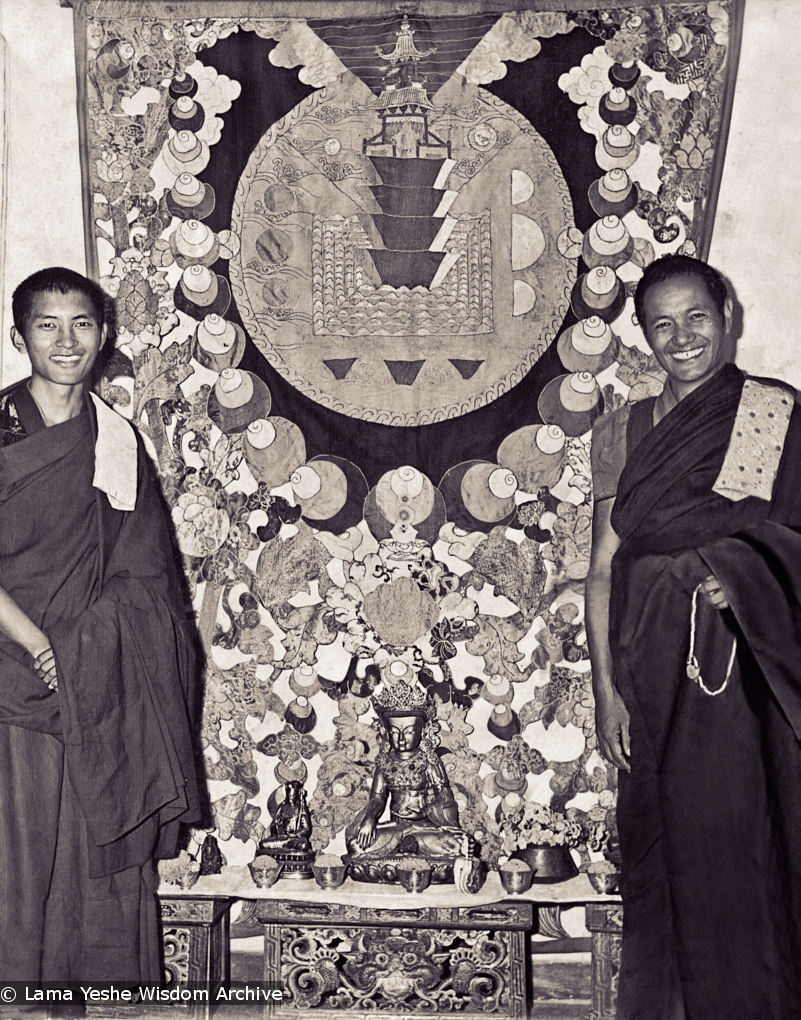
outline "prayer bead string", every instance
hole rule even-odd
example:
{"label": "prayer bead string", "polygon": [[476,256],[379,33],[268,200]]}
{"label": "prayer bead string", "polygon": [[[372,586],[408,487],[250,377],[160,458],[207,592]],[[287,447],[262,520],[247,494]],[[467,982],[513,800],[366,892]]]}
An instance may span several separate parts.
{"label": "prayer bead string", "polygon": [[695,654],[696,614],[698,593],[703,584],[698,584],[693,592],[690,621],[690,644],[686,664],[686,673],[689,679],[697,683],[701,689],[709,696],[716,696],[722,693],[728,685],[736,655],[737,641],[736,635],[734,636],[733,643],[725,678],[722,685],[717,690],[711,690],[707,688],[702,678],[699,664]]}

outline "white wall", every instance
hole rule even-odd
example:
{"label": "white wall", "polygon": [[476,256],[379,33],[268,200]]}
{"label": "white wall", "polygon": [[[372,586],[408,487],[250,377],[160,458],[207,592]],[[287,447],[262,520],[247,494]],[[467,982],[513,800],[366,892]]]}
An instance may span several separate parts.
{"label": "white wall", "polygon": [[9,340],[11,292],[19,281],[44,266],[59,265],[85,272],[77,121],[72,9],[60,8],[57,0],[0,0],[0,28],[9,48],[9,94],[7,98],[9,150],[8,231],[6,241],[6,278],[3,283],[0,355],[0,385],[4,386],[29,373],[27,359],[14,350]]}
{"label": "white wall", "polygon": [[[801,133],[796,125],[796,101],[801,83],[801,0],[747,0],[743,47],[726,163],[710,259],[732,279],[745,312],[745,334],[740,344],[738,360],[748,371],[779,375],[801,388],[801,332],[792,303],[801,276]],[[7,385],[28,370],[7,341],[10,321],[10,296],[15,283],[43,265],[62,264],[82,271],[85,267],[82,230],[71,10],[58,7],[58,0],[0,0],[0,28],[10,49],[10,185],[8,211],[7,278],[4,282],[0,384]]]}
{"label": "white wall", "polygon": [[747,0],[741,58],[728,149],[709,261],[721,268],[733,283],[744,311],[744,334],[738,348],[738,364],[751,373],[780,376],[801,390],[801,328],[794,305],[801,277],[801,137],[795,112],[801,78],[801,0]]}

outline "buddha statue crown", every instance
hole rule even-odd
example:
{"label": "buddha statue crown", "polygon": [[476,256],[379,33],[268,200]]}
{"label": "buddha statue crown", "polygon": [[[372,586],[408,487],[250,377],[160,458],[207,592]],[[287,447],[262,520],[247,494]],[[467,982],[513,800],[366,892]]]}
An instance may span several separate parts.
{"label": "buddha statue crown", "polygon": [[427,722],[435,717],[436,709],[427,692],[419,683],[410,684],[404,681],[399,681],[393,684],[384,683],[375,692],[371,700],[377,714],[382,721],[392,717],[417,716]]}

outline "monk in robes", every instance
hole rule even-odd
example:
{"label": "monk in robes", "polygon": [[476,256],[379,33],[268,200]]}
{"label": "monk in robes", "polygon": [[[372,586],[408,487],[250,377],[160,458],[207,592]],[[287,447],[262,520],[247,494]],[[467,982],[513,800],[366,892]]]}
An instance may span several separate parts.
{"label": "monk in robes", "polygon": [[685,256],[667,256],[647,266],[636,292],[635,309],[646,338],[667,377],[662,393],[599,418],[593,433],[594,512],[592,562],[585,592],[600,752],[621,769],[618,812],[623,878],[624,922],[617,1016],[631,1020],[784,1020],[801,1015],[801,595],[801,484],[801,419],[792,389],[777,381],[747,378],[730,360],[731,301],[722,278],[712,267]]}
{"label": "monk in robes", "polygon": [[47,269],[25,280],[13,294],[14,344],[31,358],[32,376],[0,393],[0,854],[0,975],[5,981],[161,981],[154,856],[173,856],[179,821],[196,821],[199,801],[190,719],[198,695],[194,628],[186,614],[173,543],[156,483],[133,427],[89,391],[88,380],[106,337],[101,290],[84,277],[65,269]]}

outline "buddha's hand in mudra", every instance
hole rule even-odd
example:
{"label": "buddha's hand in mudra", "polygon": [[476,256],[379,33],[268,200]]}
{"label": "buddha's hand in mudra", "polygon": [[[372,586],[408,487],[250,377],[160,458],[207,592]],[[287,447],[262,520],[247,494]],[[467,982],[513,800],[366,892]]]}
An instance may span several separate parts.
{"label": "buddha's hand in mudra", "polygon": [[362,822],[358,829],[355,839],[356,843],[361,850],[367,850],[373,843],[375,839],[376,825],[375,819],[371,817],[367,817]]}

